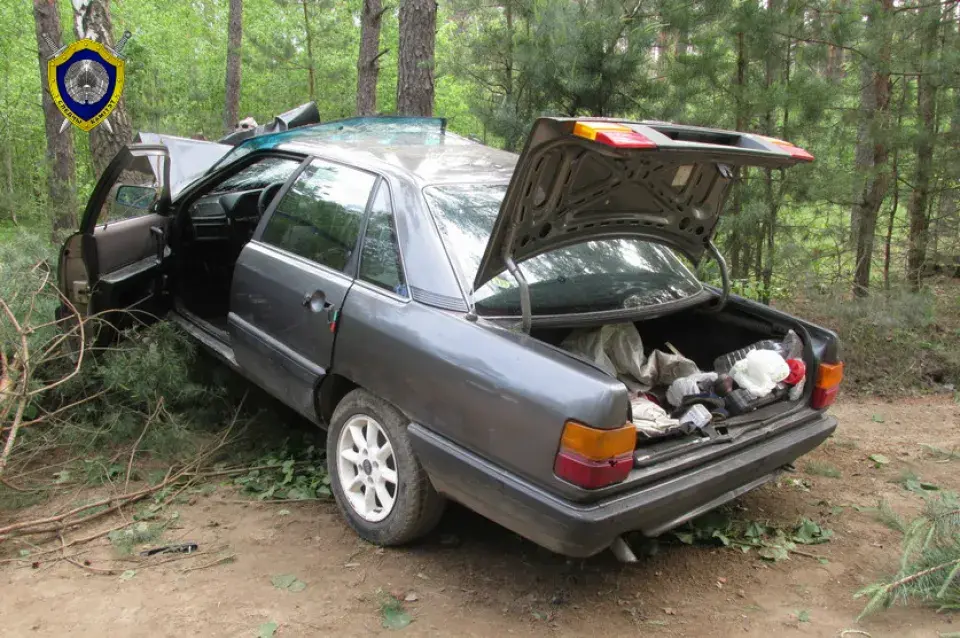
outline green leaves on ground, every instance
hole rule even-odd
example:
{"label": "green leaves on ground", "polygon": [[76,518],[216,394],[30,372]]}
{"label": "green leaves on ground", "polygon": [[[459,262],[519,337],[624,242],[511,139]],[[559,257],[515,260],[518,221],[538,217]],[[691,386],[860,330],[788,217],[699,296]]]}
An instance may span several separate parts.
{"label": "green leaves on ground", "polygon": [[317,451],[313,445],[299,454],[287,453],[262,457],[253,465],[257,468],[235,479],[234,483],[242,487],[244,492],[255,496],[259,500],[306,500],[331,497],[330,480],[322,453]]}
{"label": "green leaves on ground", "polygon": [[298,579],[295,575],[289,574],[273,576],[271,581],[274,587],[296,593],[301,592],[306,589],[307,585],[306,583]]}
{"label": "green leaves on ground", "polygon": [[791,551],[796,550],[797,545],[813,545],[828,542],[833,536],[833,532],[823,527],[814,521],[804,518],[793,528],[784,528],[756,521],[745,521],[732,518],[727,510],[722,510],[711,512],[688,523],[672,533],[684,544],[703,544],[733,547],[745,552],[755,549],[761,558],[774,562],[787,559]]}
{"label": "green leaves on ground", "polygon": [[883,466],[888,465],[890,462],[889,458],[882,454],[876,453],[868,456],[868,460],[872,461],[874,463],[874,467],[879,468]]}
{"label": "green leaves on ground", "polygon": [[118,553],[122,555],[130,555],[136,546],[154,541],[161,536],[166,526],[165,524],[155,523],[150,523],[142,521],[122,529],[112,531],[108,534],[108,538]]}
{"label": "green leaves on ground", "polygon": [[271,621],[264,623],[258,628],[258,638],[273,638],[278,627],[278,623]]}

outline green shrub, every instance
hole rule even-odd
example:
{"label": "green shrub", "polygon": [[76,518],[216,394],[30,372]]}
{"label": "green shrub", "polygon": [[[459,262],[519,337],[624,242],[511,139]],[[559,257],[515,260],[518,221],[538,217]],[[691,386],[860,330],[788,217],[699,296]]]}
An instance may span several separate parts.
{"label": "green shrub", "polygon": [[888,291],[876,290],[867,298],[854,298],[846,292],[837,290],[809,291],[781,301],[776,304],[781,309],[834,330],[838,333],[841,341],[841,354],[845,364],[844,392],[896,395],[919,392],[943,391],[946,384],[960,385],[960,289],[956,283],[946,280],[919,293],[898,289]]}

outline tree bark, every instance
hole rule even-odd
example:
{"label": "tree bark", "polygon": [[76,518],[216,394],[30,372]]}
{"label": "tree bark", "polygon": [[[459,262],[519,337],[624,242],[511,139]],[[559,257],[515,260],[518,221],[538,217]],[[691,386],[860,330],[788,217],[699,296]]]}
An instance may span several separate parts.
{"label": "tree bark", "polygon": [[[893,191],[890,212],[888,218],[884,246],[883,278],[885,290],[889,290],[890,284],[891,245],[895,221],[900,198],[899,169],[899,156],[900,150],[897,146],[893,152],[891,171],[891,179],[893,186]],[[898,131],[902,125],[906,99],[908,92],[904,85],[901,92],[897,114],[896,124]]]}
{"label": "tree bark", "polygon": [[912,289],[919,290],[926,264],[929,222],[928,215],[934,148],[937,132],[936,105],[939,82],[935,76],[934,59],[938,42],[939,20],[939,7],[931,5],[921,10],[926,23],[921,40],[921,71],[917,80],[917,119],[919,131],[915,144],[916,159],[913,189],[908,206],[909,227],[907,265],[907,277]]}
{"label": "tree bark", "polygon": [[853,290],[856,295],[864,296],[868,293],[876,226],[879,209],[886,194],[890,177],[887,165],[889,153],[887,140],[891,86],[889,67],[891,51],[891,40],[888,22],[888,17],[893,8],[893,0],[883,0],[877,9],[872,9],[867,18],[868,37],[880,38],[878,59],[873,61],[865,59],[861,61],[861,86],[858,133],[855,155],[855,167],[858,179],[851,210],[851,235],[855,244],[855,269]]}
{"label": "tree bark", "polygon": [[[133,136],[131,122],[125,106],[125,101],[123,96],[109,117],[110,129],[102,123],[90,131],[90,146],[96,178],[98,177],[120,149],[131,141]],[[74,14],[74,30],[77,38],[88,38],[113,47],[112,21],[110,15],[109,0],[73,0]]]}
{"label": "tree bark", "polygon": [[379,59],[386,51],[380,53],[380,39],[381,21],[384,11],[381,0],[364,0],[361,16],[361,38],[357,66],[358,71],[356,111],[358,115],[363,116],[374,115],[376,111],[377,88],[379,72]]}
{"label": "tree bark", "polygon": [[433,115],[434,97],[434,60],[437,4],[435,0],[402,0],[399,13],[399,41],[397,103],[397,111],[399,115],[429,116]]}
{"label": "tree bark", "polygon": [[227,134],[234,130],[238,122],[238,118],[242,72],[242,24],[243,0],[229,0],[228,36],[225,87],[224,129]]}
{"label": "tree bark", "polygon": [[312,32],[310,26],[310,22],[307,4],[310,0],[301,0],[302,4],[306,42],[308,65],[308,93],[310,101],[313,102],[316,100],[315,93],[315,68],[313,55],[312,38]]}
{"label": "tree bark", "polygon": [[[735,102],[735,130],[742,132],[746,125],[746,109],[744,101],[747,62],[746,58],[744,33],[739,31],[736,35],[737,40],[736,51],[736,69],[734,98]],[[741,232],[734,231],[729,241],[730,274],[732,279],[745,279],[749,272],[750,264],[748,242],[743,241]],[[744,176],[745,169],[739,167],[734,170],[731,205],[729,215],[737,224],[742,213],[742,180]]]}
{"label": "tree bark", "polygon": [[45,130],[49,204],[51,208],[51,222],[52,238],[56,241],[60,232],[76,229],[75,172],[75,158],[72,131],[68,130],[60,133],[63,116],[54,104],[47,88],[47,61],[56,51],[50,51],[46,43],[47,38],[58,48],[62,42],[60,20],[56,0],[33,0],[36,37],[39,51],[39,67]]}

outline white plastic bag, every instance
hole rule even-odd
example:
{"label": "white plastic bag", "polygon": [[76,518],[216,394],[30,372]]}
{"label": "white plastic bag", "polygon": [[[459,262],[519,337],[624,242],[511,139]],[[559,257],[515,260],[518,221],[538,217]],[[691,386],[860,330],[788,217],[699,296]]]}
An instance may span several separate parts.
{"label": "white plastic bag", "polygon": [[789,374],[789,367],[783,357],[777,352],[770,350],[754,350],[747,353],[745,358],[735,363],[731,370],[730,374],[739,387],[746,389],[755,398],[760,398],[769,394],[779,382],[784,380]]}

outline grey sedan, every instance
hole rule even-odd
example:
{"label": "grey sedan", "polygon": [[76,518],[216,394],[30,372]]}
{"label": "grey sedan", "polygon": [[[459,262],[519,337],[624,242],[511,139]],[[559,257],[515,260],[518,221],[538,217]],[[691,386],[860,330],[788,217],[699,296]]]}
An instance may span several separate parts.
{"label": "grey sedan", "polygon": [[[359,536],[383,546],[410,542],[432,530],[449,498],[558,553],[585,558],[613,546],[623,558],[622,533],[657,535],[761,485],[831,435],[837,422],[826,413],[842,376],[836,336],[823,328],[730,294],[723,260],[712,241],[728,189],[741,166],[784,168],[814,158],[788,142],[749,134],[652,122],[551,118],[538,119],[519,157],[449,133],[443,120],[431,118],[356,118],[255,137],[234,147],[156,135],[120,153],[97,184],[77,232],[64,243],[58,271],[65,296],[86,315],[128,309],[176,321],[221,360],[327,431],[327,462],[338,507]],[[658,389],[569,346],[571,337],[614,327],[639,335],[638,366],[671,351],[698,370],[711,372],[718,356],[792,336],[797,346],[791,393],[732,412],[718,408],[710,389],[700,401],[714,405],[710,423],[653,434],[635,424],[638,400],[656,402]],[[692,270],[705,257],[717,260],[725,284],[717,289],[700,283]],[[119,328],[131,314],[116,312],[111,321]]]}

